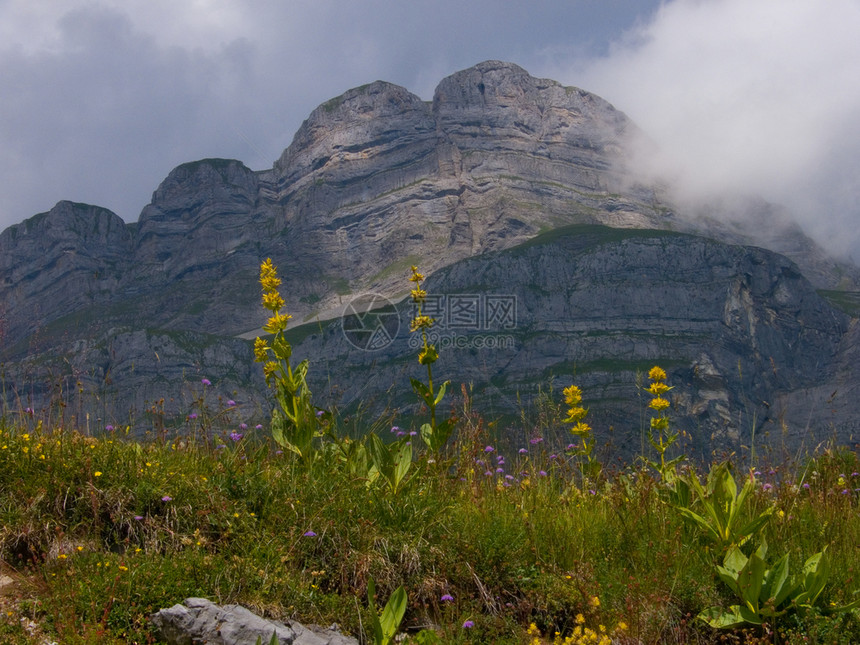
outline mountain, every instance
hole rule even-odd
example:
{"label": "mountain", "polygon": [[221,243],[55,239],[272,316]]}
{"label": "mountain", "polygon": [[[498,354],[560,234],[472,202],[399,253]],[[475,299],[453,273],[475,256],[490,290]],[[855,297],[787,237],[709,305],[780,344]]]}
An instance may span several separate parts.
{"label": "mountain", "polygon": [[[637,179],[625,163],[639,130],[624,114],[594,94],[530,75],[515,65],[490,60],[442,80],[429,103],[395,85],[379,81],[349,91],[315,108],[271,170],[252,171],[236,160],[208,159],[184,164],[171,171],[133,225],[100,207],[64,202],[0,233],[0,360],[7,406],[42,408],[62,401],[64,414],[89,415],[100,423],[132,416],[140,427],[152,405],[181,418],[200,395],[200,379],[208,378],[247,415],[263,416],[268,406],[264,386],[247,345],[265,318],[256,281],[260,261],[271,256],[284,280],[282,291],[297,324],[298,351],[325,365],[325,389],[347,407],[362,398],[382,400],[394,381],[393,364],[407,365],[406,331],[376,352],[341,352],[346,342],[340,317],[353,299],[372,292],[397,304],[406,292],[409,265],[418,264],[442,293],[474,296],[479,307],[492,293],[516,301],[518,317],[510,335],[516,354],[467,352],[481,367],[452,352],[451,377],[512,400],[534,394],[543,379],[576,377],[596,388],[608,422],[619,432],[630,430],[631,411],[620,404],[614,417],[609,402],[636,396],[634,373],[649,361],[664,360],[677,382],[678,411],[684,423],[738,438],[782,409],[793,414],[796,400],[823,406],[834,389],[842,393],[855,386],[850,364],[855,320],[820,296],[816,287],[851,313],[860,273],[828,257],[775,207],[752,199],[730,199],[687,213],[670,204],[665,188]],[[848,432],[852,406],[815,421],[802,405],[786,423]],[[756,422],[734,419],[746,396]],[[659,264],[655,248],[672,255],[670,264]],[[752,211],[758,225],[744,224]]]}

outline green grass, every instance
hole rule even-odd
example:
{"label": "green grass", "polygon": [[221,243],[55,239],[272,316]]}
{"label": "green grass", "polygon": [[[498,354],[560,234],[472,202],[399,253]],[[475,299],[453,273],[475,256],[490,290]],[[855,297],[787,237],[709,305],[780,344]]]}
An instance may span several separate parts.
{"label": "green grass", "polygon": [[[397,498],[351,474],[334,455],[324,456],[306,470],[282,453],[262,435],[231,441],[228,427],[214,427],[211,441],[197,441],[181,433],[136,443],[110,433],[91,438],[71,429],[48,428],[26,413],[4,421],[0,445],[0,559],[27,592],[0,620],[0,639],[29,643],[19,619],[34,619],[50,637],[64,643],[146,643],[151,637],[146,616],[193,595],[242,604],[267,615],[326,625],[336,621],[354,635],[368,624],[364,595],[369,578],[375,578],[381,601],[403,583],[410,599],[404,627],[435,624],[444,643],[527,643],[530,622],[544,633],[572,634],[579,613],[594,630],[601,624],[621,642],[717,643],[724,635],[693,619],[703,608],[733,602],[713,570],[715,559],[664,500],[662,484],[650,473],[633,467],[582,484],[574,463],[562,454],[554,457],[541,443],[523,445],[528,453],[485,451],[491,441],[475,415],[465,420],[446,464],[433,464],[420,454]],[[847,602],[858,587],[856,549],[860,536],[858,459],[854,451],[830,449],[798,464],[762,465],[752,513],[774,503],[780,512],[764,531],[768,542],[797,563],[827,545],[833,568],[824,603]],[[858,642],[860,623],[855,616],[815,616],[785,619],[783,642],[801,642],[802,633],[817,635],[811,642]],[[760,633],[738,632],[729,635],[736,643]]]}

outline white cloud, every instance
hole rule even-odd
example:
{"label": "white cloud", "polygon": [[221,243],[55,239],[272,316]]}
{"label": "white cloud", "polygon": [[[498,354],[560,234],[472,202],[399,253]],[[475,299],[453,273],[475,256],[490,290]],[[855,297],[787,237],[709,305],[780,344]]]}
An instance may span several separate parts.
{"label": "white cloud", "polygon": [[646,160],[648,165],[678,179],[686,196],[702,197],[733,191],[758,194],[792,208],[805,228],[836,252],[859,251],[857,191],[860,187],[860,92],[855,61],[860,60],[860,3],[853,0],[678,0],[664,4],[651,21],[632,30],[603,58],[558,71],[563,80],[601,94],[634,119],[660,146],[664,155]]}

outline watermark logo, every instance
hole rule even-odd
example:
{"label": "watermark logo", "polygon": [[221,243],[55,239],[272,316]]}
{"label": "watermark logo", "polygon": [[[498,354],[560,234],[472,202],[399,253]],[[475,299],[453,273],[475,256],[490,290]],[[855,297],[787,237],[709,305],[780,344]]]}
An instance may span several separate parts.
{"label": "watermark logo", "polygon": [[[429,294],[422,305],[422,313],[434,319],[434,330],[446,330],[453,331],[460,330],[489,331],[510,330],[515,328],[517,323],[517,300],[515,295],[485,294]],[[413,304],[413,318],[417,312],[417,306]]]}
{"label": "watermark logo", "polygon": [[[501,333],[517,327],[517,300],[515,295],[483,294],[428,294],[422,305],[422,314],[434,318],[434,323],[428,335],[428,341],[439,349],[512,349],[516,345],[513,335]],[[346,307],[341,321],[344,335],[353,346],[364,351],[378,351],[390,345],[396,338],[401,326],[397,309],[394,303],[379,294],[363,294],[353,299]],[[408,336],[408,347],[415,349],[424,345],[420,334],[412,334]],[[417,304],[411,303],[411,319],[418,314]]]}
{"label": "watermark logo", "polygon": [[341,321],[343,333],[348,342],[359,349],[367,351],[376,351],[382,349],[392,343],[396,337],[400,327],[399,316],[395,305],[389,299],[377,294],[363,294],[353,299],[346,307]]}

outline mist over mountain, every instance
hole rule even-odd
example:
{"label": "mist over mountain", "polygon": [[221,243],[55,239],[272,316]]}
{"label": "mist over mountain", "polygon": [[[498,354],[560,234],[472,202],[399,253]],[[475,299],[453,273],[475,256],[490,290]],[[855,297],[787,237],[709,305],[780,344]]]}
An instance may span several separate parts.
{"label": "mist over mountain", "polygon": [[[67,414],[88,415],[94,426],[130,418],[143,428],[143,411],[162,398],[168,414],[182,420],[205,376],[248,417],[264,418],[270,403],[248,343],[265,319],[256,282],[259,263],[270,256],[284,279],[282,291],[295,324],[296,355],[311,358],[312,381],[322,400],[347,408],[361,401],[410,414],[418,411],[408,397],[408,375],[418,367],[408,340],[407,280],[412,263],[432,275],[427,288],[485,313],[488,298],[514,303],[516,315],[497,329],[453,325],[437,330],[447,339],[439,366],[451,380],[483,392],[491,413],[515,417],[517,399],[529,401],[551,383],[584,385],[604,441],[640,435],[640,414],[635,410],[636,374],[651,364],[663,364],[675,386],[674,414],[680,426],[698,433],[698,450],[742,445],[753,428],[793,445],[835,432],[845,439],[856,430],[858,268],[830,257],[780,209],[759,198],[727,194],[705,202],[673,202],[671,186],[654,182],[640,172],[642,132],[620,111],[593,93],[531,76],[514,64],[488,61],[442,79],[429,103],[401,87],[380,81],[348,91],[314,109],[271,170],[253,171],[237,160],[207,159],[179,165],[166,176],[134,225],[97,206],[66,202],[0,232],[0,360],[7,407],[47,409],[63,400]],[[364,346],[344,331],[343,313],[366,293],[389,299],[397,312],[398,330],[386,343]]]}

